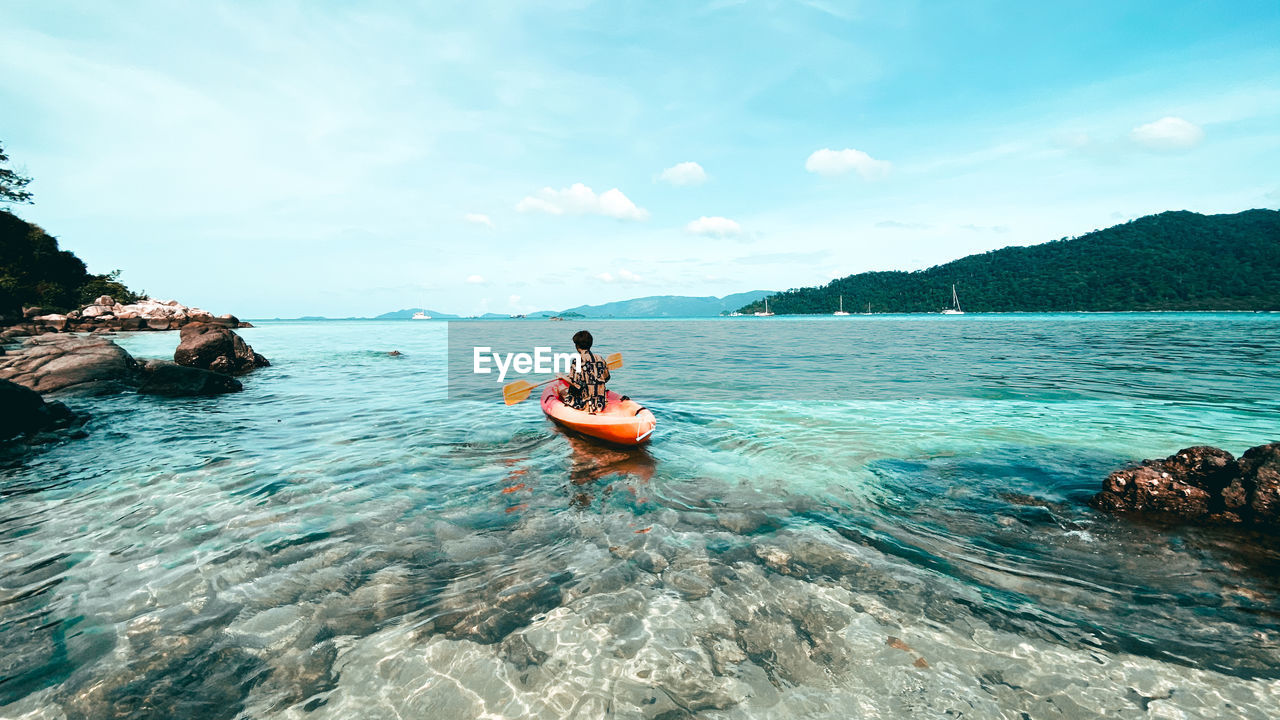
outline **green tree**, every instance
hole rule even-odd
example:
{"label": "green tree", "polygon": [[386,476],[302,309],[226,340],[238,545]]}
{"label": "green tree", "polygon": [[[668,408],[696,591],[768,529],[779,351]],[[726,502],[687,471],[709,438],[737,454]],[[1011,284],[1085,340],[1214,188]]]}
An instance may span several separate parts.
{"label": "green tree", "polygon": [[117,269],[105,275],[89,275],[87,282],[79,289],[79,306],[89,305],[96,298],[103,295],[108,295],[121,304],[131,304],[136,303],[146,298],[145,291],[136,293],[132,291],[118,280],[121,271]]}
{"label": "green tree", "polygon": [[25,189],[32,179],[24,176],[5,166],[9,162],[9,158],[4,151],[3,144],[0,144],[0,203],[21,204],[28,204],[32,202],[32,194]]}

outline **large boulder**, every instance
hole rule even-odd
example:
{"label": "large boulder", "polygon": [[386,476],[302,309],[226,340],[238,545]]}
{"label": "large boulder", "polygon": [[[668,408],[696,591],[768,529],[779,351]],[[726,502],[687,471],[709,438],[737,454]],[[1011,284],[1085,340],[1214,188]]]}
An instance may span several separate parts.
{"label": "large boulder", "polygon": [[210,370],[226,374],[242,374],[258,367],[269,366],[269,362],[264,357],[257,353],[237,334],[220,324],[206,323],[192,323],[182,327],[179,345],[174,354],[174,362],[180,365]]}
{"label": "large boulder", "polygon": [[1148,513],[1179,519],[1199,518],[1220,509],[1218,499],[1221,491],[1238,473],[1235,458],[1228,452],[1208,446],[1197,446],[1182,450],[1166,459],[1145,461],[1138,466],[1113,472],[1104,482],[1104,489],[1093,498],[1094,507],[1112,512]]}
{"label": "large boulder", "polygon": [[1172,521],[1215,524],[1228,523],[1250,523],[1275,526],[1280,520],[1280,442],[1248,449],[1238,461],[1227,451],[1207,446],[1187,448],[1168,458],[1143,461],[1140,465],[1115,471],[1105,479],[1103,489],[1089,503],[1096,508],[1113,513],[1145,515]]}
{"label": "large boulder", "polygon": [[219,373],[194,367],[189,367],[162,361],[151,361],[146,366],[145,377],[137,392],[141,394],[149,394],[175,397],[180,396],[206,396],[240,391],[244,388],[238,380]]}
{"label": "large boulder", "polygon": [[133,387],[138,378],[137,364],[125,350],[107,339],[62,335],[34,337],[22,348],[0,358],[0,379],[8,380],[41,393],[56,392],[83,394],[105,394],[117,392]]}
{"label": "large boulder", "polygon": [[78,418],[61,402],[46,403],[36,391],[7,380],[0,380],[0,405],[5,411],[0,414],[0,442],[22,435],[29,435],[42,431],[66,427],[75,422]]}

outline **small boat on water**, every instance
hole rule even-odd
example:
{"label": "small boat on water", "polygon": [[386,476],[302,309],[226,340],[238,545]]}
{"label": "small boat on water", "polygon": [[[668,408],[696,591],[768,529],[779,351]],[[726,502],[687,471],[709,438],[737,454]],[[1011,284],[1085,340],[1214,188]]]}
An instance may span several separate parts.
{"label": "small boat on water", "polygon": [[764,311],[762,312],[758,311],[754,313],[754,316],[759,317],[771,317],[775,314],[768,310],[768,304],[767,297],[764,301]]}
{"label": "small boat on water", "polygon": [[432,319],[430,315],[428,315],[423,311],[418,311],[413,315],[411,319],[416,320],[428,320]]}
{"label": "small boat on water", "polygon": [[860,314],[867,315],[871,315],[871,304],[872,303],[868,302],[866,312]]}
{"label": "small boat on water", "polygon": [[850,313],[843,311],[843,297],[841,294],[839,302],[839,307],[838,311],[834,312],[833,315],[838,316],[846,316],[850,315]]}
{"label": "small boat on water", "polygon": [[548,384],[541,395],[541,407],[546,416],[563,427],[593,438],[617,445],[631,446],[643,443],[649,439],[656,426],[656,419],[651,411],[629,398],[610,391],[606,392],[607,404],[603,412],[593,413],[568,407],[559,399],[558,390],[568,385],[563,379]]}
{"label": "small boat on water", "polygon": [[958,298],[954,283],[952,286],[953,306],[942,310],[940,314],[949,315],[957,315],[964,314],[959,305]]}

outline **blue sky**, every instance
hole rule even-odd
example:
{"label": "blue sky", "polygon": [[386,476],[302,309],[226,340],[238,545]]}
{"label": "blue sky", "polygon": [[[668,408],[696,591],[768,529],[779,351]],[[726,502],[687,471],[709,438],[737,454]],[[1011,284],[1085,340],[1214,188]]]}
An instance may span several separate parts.
{"label": "blue sky", "polygon": [[655,294],[706,295],[817,284],[855,271],[920,268],[1005,245],[1040,243],[1171,208],[1223,213],[1280,203],[1280,3],[1268,2],[772,2],[540,2],[536,3],[148,2],[42,2],[0,4],[0,138],[15,163],[35,178],[36,205],[19,209],[100,271],[122,268],[125,281],[154,295],[248,317],[369,315],[417,304],[460,313],[531,311]]}

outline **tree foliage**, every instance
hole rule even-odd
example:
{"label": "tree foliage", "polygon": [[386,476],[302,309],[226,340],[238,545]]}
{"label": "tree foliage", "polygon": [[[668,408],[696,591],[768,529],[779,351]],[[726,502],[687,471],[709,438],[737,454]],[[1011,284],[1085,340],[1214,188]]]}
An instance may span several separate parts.
{"label": "tree foliage", "polygon": [[85,305],[101,294],[108,294],[121,303],[135,302],[145,296],[130,291],[118,281],[119,270],[102,276],[89,273],[84,263],[72,253],[59,248],[56,238],[49,235],[40,227],[25,221],[6,211],[0,211],[0,317],[17,317],[24,306],[40,306],[49,312],[70,310]]}
{"label": "tree foliage", "polygon": [[[20,317],[23,306],[38,306],[49,312],[70,310],[87,304],[100,295],[110,295],[120,303],[132,303],[144,298],[144,294],[132,292],[118,280],[119,270],[103,275],[90,274],[82,261],[72,253],[60,249],[56,239],[38,226],[20,219],[7,210],[0,210],[0,317]],[[5,166],[9,160],[0,143],[0,203],[30,203],[33,195],[25,189],[31,180]]]}
{"label": "tree foliage", "polygon": [[[821,287],[793,289],[769,297],[769,310],[779,314],[831,314],[843,294],[846,311],[857,312],[871,303],[873,312],[936,312],[950,305],[952,283],[966,312],[1017,312],[1199,310],[1280,310],[1280,211],[1252,210],[1235,214],[1207,216],[1185,211],[1165,212],[1081,236],[1028,247],[1010,247],[971,256],[916,272],[870,272],[843,277]],[[744,314],[761,310],[761,301],[742,307]]]}
{"label": "tree foliage", "polygon": [[25,189],[32,180],[5,166],[10,159],[5,152],[2,144],[0,144],[0,203],[7,203],[16,204],[32,202],[32,194]]}

